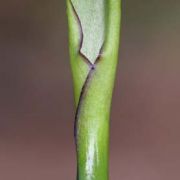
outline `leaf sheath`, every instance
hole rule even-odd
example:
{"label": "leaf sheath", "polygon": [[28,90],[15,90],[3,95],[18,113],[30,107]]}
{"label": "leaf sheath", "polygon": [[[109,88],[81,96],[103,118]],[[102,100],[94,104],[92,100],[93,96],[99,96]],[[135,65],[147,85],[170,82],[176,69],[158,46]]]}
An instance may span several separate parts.
{"label": "leaf sheath", "polygon": [[[67,0],[67,7],[69,34],[69,44],[71,65],[74,87],[74,92],[76,108],[75,127],[75,136],[77,155],[77,180],[108,180],[109,138],[109,122],[111,102],[116,70],[118,57],[121,10],[121,4],[120,0],[74,0]],[[82,23],[82,16],[87,16],[83,21],[88,20],[88,17],[92,16],[92,13],[98,13],[97,16],[104,16],[103,18],[99,18],[98,22],[101,22],[100,28],[94,26],[98,26],[97,22],[92,22],[95,24],[91,28],[91,32],[87,29],[88,23]],[[102,33],[101,40],[92,39],[92,35],[96,33]],[[92,6],[87,8],[91,10],[81,10],[81,8],[86,9],[86,5]],[[93,8],[100,10],[104,12],[93,11]],[[93,47],[96,42],[98,45]],[[80,50],[84,47],[85,51]],[[83,40],[86,35],[86,41]],[[87,28],[86,32],[82,31]],[[78,7],[78,3],[82,4]],[[94,7],[96,6],[104,6],[102,7]],[[102,1],[99,4],[98,1]]]}

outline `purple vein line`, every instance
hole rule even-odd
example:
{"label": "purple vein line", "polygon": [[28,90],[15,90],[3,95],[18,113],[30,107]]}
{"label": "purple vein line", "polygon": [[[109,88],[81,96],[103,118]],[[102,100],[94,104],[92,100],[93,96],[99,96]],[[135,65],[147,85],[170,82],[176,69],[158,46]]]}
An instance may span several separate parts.
{"label": "purple vein line", "polygon": [[93,65],[93,64],[81,51],[84,37],[83,30],[82,26],[81,21],[73,4],[71,0],[70,1],[70,3],[72,7],[73,11],[73,13],[74,13],[77,20],[79,26],[80,36],[79,51],[79,53],[82,57],[86,64],[88,64],[89,67],[92,67]]}
{"label": "purple vein line", "polygon": [[88,65],[90,69],[88,74],[82,87],[80,94],[79,100],[76,111],[75,116],[74,129],[74,133],[75,143],[77,147],[77,131],[78,121],[80,114],[82,103],[85,95],[87,91],[87,88],[91,79],[92,75],[96,68],[96,66],[99,62],[102,56],[103,49],[104,47],[104,42],[99,52],[99,54],[96,59],[94,65],[82,52],[81,54],[82,43],[83,45],[83,40],[84,36],[83,35],[83,31],[80,19],[73,4],[71,0],[70,1],[70,3],[71,5],[79,26],[80,34],[80,38],[79,49],[79,53],[81,56],[84,62]]}

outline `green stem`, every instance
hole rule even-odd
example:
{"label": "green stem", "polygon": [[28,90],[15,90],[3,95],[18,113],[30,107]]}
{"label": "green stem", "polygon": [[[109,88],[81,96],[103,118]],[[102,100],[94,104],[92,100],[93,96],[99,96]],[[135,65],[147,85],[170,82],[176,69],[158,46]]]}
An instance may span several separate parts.
{"label": "green stem", "polygon": [[120,26],[120,0],[67,0],[67,10],[69,26],[69,41],[71,65],[74,87],[75,100],[77,111],[76,110],[75,127],[75,136],[77,155],[77,180],[108,180],[108,170],[109,148],[109,122],[111,102],[118,57]]}

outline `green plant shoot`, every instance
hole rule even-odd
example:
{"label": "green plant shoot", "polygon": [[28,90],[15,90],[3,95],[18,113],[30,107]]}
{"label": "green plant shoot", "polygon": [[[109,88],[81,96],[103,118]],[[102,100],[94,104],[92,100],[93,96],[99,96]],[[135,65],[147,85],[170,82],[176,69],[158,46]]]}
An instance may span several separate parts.
{"label": "green plant shoot", "polygon": [[67,2],[68,25],[69,29],[69,42],[70,56],[74,90],[75,102],[76,107],[75,126],[74,130],[77,156],[77,180],[108,180],[109,176],[108,168],[109,150],[109,123],[111,103],[113,89],[118,59],[119,40],[121,12],[121,0],[66,0]]}

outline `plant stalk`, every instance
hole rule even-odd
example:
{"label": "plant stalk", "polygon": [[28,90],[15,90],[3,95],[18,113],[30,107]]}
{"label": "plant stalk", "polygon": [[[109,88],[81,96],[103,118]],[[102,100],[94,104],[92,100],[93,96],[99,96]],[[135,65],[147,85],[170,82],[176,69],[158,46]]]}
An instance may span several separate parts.
{"label": "plant stalk", "polygon": [[118,59],[120,26],[121,12],[121,0],[67,0],[68,27],[69,31],[69,39],[70,59],[72,72],[76,111],[74,132],[75,137],[77,157],[77,180],[109,180],[109,162],[109,125],[111,102]]}

